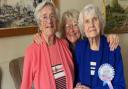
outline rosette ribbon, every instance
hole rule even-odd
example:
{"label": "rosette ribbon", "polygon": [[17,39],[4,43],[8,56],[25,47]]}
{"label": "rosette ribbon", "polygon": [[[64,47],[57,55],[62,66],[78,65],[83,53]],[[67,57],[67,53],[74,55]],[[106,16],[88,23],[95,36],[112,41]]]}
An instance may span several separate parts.
{"label": "rosette ribbon", "polygon": [[99,77],[103,82],[103,86],[105,86],[107,84],[109,88],[110,89],[114,89],[112,83],[111,82],[114,77],[115,73],[114,69],[110,64],[106,63],[104,64],[103,64],[99,67],[98,71],[98,75]]}

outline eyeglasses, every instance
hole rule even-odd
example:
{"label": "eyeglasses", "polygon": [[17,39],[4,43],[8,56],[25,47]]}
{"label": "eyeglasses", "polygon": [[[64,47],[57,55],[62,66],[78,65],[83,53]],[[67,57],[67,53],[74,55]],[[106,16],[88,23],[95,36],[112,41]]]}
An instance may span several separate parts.
{"label": "eyeglasses", "polygon": [[78,24],[76,23],[72,24],[66,24],[65,29],[66,27],[66,30],[74,29],[78,29]]}
{"label": "eyeglasses", "polygon": [[49,20],[55,21],[56,20],[56,16],[54,15],[47,16],[43,15],[45,16],[41,16],[40,20],[41,18],[41,21],[46,22]]}

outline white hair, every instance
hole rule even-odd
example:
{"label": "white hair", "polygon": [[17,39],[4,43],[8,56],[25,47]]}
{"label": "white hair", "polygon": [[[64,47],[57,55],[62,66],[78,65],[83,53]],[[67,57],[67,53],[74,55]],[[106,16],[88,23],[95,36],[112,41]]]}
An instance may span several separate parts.
{"label": "white hair", "polygon": [[85,36],[83,28],[84,26],[83,27],[84,23],[84,18],[82,17],[90,15],[93,16],[97,16],[99,20],[101,25],[100,30],[101,28],[101,34],[103,34],[104,33],[105,21],[101,13],[98,8],[99,7],[97,7],[92,4],[89,4],[85,6],[82,10],[79,15],[78,24],[79,22],[80,31],[83,37],[84,36]]}
{"label": "white hair", "polygon": [[55,11],[56,19],[59,20],[59,15],[58,10],[55,6],[55,5],[52,0],[50,1],[44,0],[46,1],[43,1],[37,5],[36,10],[35,8],[34,16],[37,23],[38,24],[39,24],[40,18],[40,13],[41,9],[42,9],[46,6],[48,5],[52,6]]}

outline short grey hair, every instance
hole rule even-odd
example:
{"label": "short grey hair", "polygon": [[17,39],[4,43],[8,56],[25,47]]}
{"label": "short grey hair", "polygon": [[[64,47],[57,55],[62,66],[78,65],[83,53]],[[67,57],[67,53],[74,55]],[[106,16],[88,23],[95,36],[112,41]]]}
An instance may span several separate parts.
{"label": "short grey hair", "polygon": [[61,23],[61,30],[62,36],[65,36],[65,32],[66,20],[69,19],[73,19],[77,21],[78,21],[79,15],[79,11],[78,11],[74,9],[70,9],[70,10],[65,11],[62,16]]}
{"label": "short grey hair", "polygon": [[101,31],[100,30],[100,35],[104,34],[105,20],[102,15],[99,9],[97,8],[99,7],[97,7],[92,4],[89,4],[85,6],[80,13],[79,18],[78,20],[79,24],[80,31],[82,36],[85,36],[83,27],[84,23],[84,16],[92,15],[97,16],[99,20],[101,25],[100,29]]}
{"label": "short grey hair", "polygon": [[58,10],[55,6],[55,5],[52,0],[50,1],[45,0],[45,1],[42,2],[38,4],[35,10],[34,15],[35,19],[37,23],[38,24],[39,24],[40,18],[40,12],[45,6],[49,5],[53,7],[54,10],[55,8],[55,11],[56,19],[59,20],[59,15]]}

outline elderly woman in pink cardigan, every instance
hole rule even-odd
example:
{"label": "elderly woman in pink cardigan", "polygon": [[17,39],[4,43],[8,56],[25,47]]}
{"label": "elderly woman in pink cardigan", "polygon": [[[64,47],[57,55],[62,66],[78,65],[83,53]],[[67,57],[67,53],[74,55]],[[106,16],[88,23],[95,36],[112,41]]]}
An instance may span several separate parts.
{"label": "elderly woman in pink cardigan", "polygon": [[43,41],[44,42],[40,45],[35,44],[37,43],[33,43],[27,48],[24,61],[23,75],[21,87],[20,89],[31,89],[32,84],[34,84],[34,88],[37,89],[73,89],[73,78],[74,68],[71,54],[68,48],[68,46],[65,40],[57,38],[55,34],[57,31],[58,27],[58,18],[55,6],[51,1],[45,1],[41,3],[36,7],[35,14],[34,14],[38,25],[41,32],[41,37]]}

